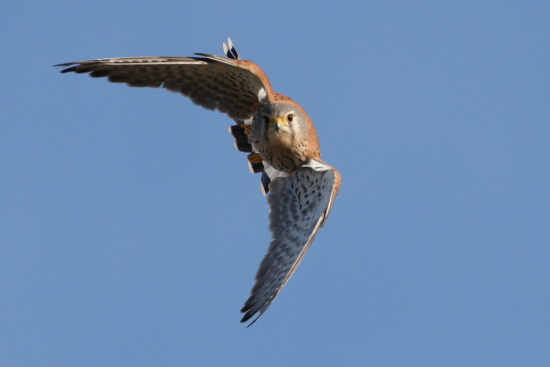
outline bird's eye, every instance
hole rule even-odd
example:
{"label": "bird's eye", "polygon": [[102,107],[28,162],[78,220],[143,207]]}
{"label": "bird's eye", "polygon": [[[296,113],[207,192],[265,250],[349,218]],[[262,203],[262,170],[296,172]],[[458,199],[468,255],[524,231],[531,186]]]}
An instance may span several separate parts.
{"label": "bird's eye", "polygon": [[293,114],[289,114],[287,117],[287,121],[290,122],[292,122],[294,118],[294,115]]}
{"label": "bird's eye", "polygon": [[265,124],[269,124],[270,120],[269,116],[268,115],[264,115],[263,118],[263,120]]}

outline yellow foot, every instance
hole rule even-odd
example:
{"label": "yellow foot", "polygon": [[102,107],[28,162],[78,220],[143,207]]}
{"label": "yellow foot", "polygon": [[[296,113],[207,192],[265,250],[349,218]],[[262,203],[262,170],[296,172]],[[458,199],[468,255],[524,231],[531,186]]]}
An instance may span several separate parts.
{"label": "yellow foot", "polygon": [[248,155],[248,159],[250,163],[256,163],[254,164],[261,163],[263,161],[261,157],[258,153],[252,153]]}
{"label": "yellow foot", "polygon": [[242,124],[244,125],[239,125],[244,129],[244,133],[247,135],[250,135],[252,126],[251,124]]}

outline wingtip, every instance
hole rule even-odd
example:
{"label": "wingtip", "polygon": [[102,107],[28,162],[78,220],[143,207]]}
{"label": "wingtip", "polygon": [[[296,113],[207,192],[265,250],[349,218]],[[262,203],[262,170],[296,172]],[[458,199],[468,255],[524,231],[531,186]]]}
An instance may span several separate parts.
{"label": "wingtip", "polygon": [[58,68],[64,68],[66,69],[60,70],[60,73],[65,73],[71,71],[72,68],[70,67],[75,65],[78,63],[72,62],[67,62],[69,63],[64,63],[53,65],[53,67]]}
{"label": "wingtip", "polygon": [[[246,313],[242,318],[240,322],[242,323],[246,323],[247,322],[255,315],[253,314]],[[261,313],[256,317],[245,327],[248,328],[254,324],[261,316],[262,314]],[[246,312],[244,311],[240,310],[242,311],[240,312]]]}
{"label": "wingtip", "polygon": [[257,317],[250,323],[245,327],[248,328],[254,324],[260,317],[259,315],[258,317]]}

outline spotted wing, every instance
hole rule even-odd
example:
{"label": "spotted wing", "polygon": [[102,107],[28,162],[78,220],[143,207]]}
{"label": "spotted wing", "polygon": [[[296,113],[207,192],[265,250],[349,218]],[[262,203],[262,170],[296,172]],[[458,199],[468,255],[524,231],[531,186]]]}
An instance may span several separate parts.
{"label": "spotted wing", "polygon": [[220,111],[237,120],[245,120],[251,117],[264,99],[273,93],[271,85],[267,77],[260,67],[251,61],[239,60],[204,54],[197,54],[197,57],[148,57],[110,58],[67,63],[55,66],[67,67],[60,72],[88,73],[93,77],[107,77],[110,82],[124,83],[133,87],[162,87],[170,91],[180,93],[189,98],[195,103],[207,109]]}
{"label": "spotted wing", "polygon": [[340,176],[337,170],[322,161],[312,160],[308,164],[287,177],[277,177],[271,182],[268,200],[270,207],[270,228],[273,239],[256,275],[256,281],[250,296],[241,311],[245,314],[240,322],[245,322],[258,313],[253,323],[264,313],[285,285],[296,269],[303,258],[318,231],[324,223],[330,211],[340,185]]}

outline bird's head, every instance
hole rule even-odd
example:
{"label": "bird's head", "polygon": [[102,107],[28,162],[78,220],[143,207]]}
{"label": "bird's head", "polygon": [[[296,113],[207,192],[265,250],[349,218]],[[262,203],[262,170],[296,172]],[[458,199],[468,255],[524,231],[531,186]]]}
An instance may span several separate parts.
{"label": "bird's head", "polygon": [[258,136],[264,138],[272,143],[287,144],[304,139],[307,131],[306,117],[301,110],[289,104],[281,103],[272,103],[261,108],[258,115],[255,128]]}

